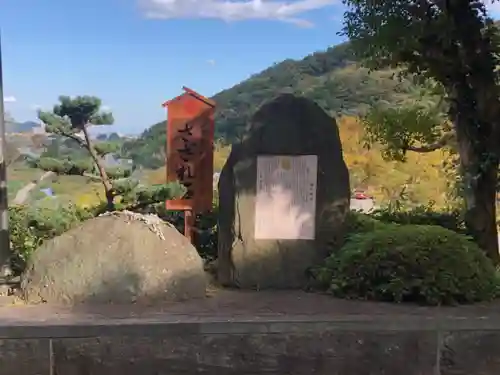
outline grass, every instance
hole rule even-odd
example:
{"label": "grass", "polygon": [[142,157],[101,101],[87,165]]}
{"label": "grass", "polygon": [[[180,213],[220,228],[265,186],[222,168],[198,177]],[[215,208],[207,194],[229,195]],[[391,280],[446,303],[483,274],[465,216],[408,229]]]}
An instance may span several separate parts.
{"label": "grass", "polygon": [[[31,200],[37,200],[45,197],[45,194],[39,190],[50,187],[56,196],[64,200],[75,202],[83,196],[90,197],[94,197],[97,201],[96,193],[102,193],[102,185],[98,182],[96,182],[89,178],[82,176],[57,176],[45,180],[39,184],[37,188],[32,191],[31,196]],[[44,171],[35,168],[31,168],[22,163],[16,163],[8,167],[8,192],[9,200],[13,200],[18,191],[26,185],[37,180],[43,175]]]}
{"label": "grass", "polygon": [[102,185],[98,182],[94,181],[88,177],[72,175],[62,175],[60,176],[56,176],[50,179],[43,181],[39,186],[39,190],[46,188],[51,188],[53,192],[56,196],[63,197],[73,201],[78,198],[78,196],[87,194],[102,190]]}
{"label": "grass", "polygon": [[23,187],[29,183],[40,178],[43,173],[43,171],[37,169],[31,168],[27,166],[22,163],[16,163],[9,166],[7,171],[8,191],[8,196],[10,200],[14,198],[18,191]]}
{"label": "grass", "polygon": [[16,180],[12,181],[8,181],[7,186],[8,196],[8,200],[10,201],[14,199],[17,193],[22,187],[26,185],[24,182],[20,181],[14,181]]}
{"label": "grass", "polygon": [[26,184],[30,182],[39,178],[44,172],[38,169],[31,168],[21,163],[16,163],[8,167],[7,177],[9,181],[18,181],[23,182]]}

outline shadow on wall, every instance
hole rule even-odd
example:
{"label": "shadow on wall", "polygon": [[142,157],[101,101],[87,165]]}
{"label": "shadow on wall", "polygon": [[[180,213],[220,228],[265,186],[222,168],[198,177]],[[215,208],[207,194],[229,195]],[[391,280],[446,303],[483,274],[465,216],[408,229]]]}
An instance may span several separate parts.
{"label": "shadow on wall", "polygon": [[[306,99],[289,94],[285,94],[264,105],[257,111],[247,129],[247,133],[240,143],[233,145],[231,153],[221,173],[219,181],[219,212],[218,277],[221,284],[245,288],[295,288],[304,286],[307,282],[306,272],[308,268],[321,262],[328,253],[340,247],[344,239],[344,219],[349,209],[350,192],[348,171],[344,161],[338,129],[335,120],[329,116],[316,104]],[[257,173],[257,159],[259,155],[273,156],[286,155],[291,156],[318,155],[315,226],[315,240],[255,240],[255,212]],[[295,205],[295,214],[299,216],[309,215],[300,205]],[[279,219],[270,217],[268,224],[271,228]],[[291,190],[289,186],[279,185],[279,189],[286,192]],[[305,227],[300,229],[298,235],[308,231]]]}

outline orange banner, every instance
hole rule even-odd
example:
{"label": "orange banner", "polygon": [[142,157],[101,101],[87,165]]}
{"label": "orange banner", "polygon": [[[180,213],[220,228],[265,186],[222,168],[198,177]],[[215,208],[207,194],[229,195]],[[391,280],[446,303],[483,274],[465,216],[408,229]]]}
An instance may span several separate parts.
{"label": "orange banner", "polygon": [[212,207],[213,193],[213,152],[214,132],[215,128],[214,121],[215,103],[209,99],[187,88],[184,88],[185,93],[163,104],[168,109],[167,121],[166,170],[167,182],[179,181],[186,187],[187,193],[180,199],[166,201],[166,208],[172,210],[191,210],[197,213],[210,211]]}

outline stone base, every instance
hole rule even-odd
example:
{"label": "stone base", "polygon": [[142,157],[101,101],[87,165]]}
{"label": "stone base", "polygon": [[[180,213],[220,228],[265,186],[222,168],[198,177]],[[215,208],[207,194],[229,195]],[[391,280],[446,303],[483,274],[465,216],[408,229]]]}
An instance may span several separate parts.
{"label": "stone base", "polygon": [[[497,303],[491,306],[444,309],[432,309],[340,301],[325,300],[323,296],[304,296],[302,303],[321,302],[316,314],[303,314],[304,309],[286,306],[287,295],[284,291],[273,299],[291,310],[287,316],[270,310],[264,313],[261,306],[249,305],[246,313],[240,300],[223,303],[217,297],[211,302],[181,305],[147,308],[138,313],[137,307],[119,308],[106,306],[98,311],[68,311],[45,307],[0,307],[0,375],[43,375],[47,374],[76,375],[179,375],[183,374],[226,375],[251,375],[258,374],[287,375],[409,375],[434,374],[445,375],[468,374],[495,375],[500,373],[500,361],[496,349],[500,344],[500,317]],[[246,293],[248,303],[257,298],[270,301],[271,293]],[[208,311],[224,306],[228,308],[217,314]],[[371,309],[372,315],[361,314]],[[324,310],[336,307],[327,314]],[[300,294],[287,294],[295,298]]]}

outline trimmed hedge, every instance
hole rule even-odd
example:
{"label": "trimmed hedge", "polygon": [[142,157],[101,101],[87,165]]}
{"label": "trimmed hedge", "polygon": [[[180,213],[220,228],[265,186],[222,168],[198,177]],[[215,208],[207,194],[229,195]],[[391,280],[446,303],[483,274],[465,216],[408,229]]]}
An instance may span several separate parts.
{"label": "trimmed hedge", "polygon": [[404,225],[437,225],[461,234],[467,234],[467,232],[463,215],[459,210],[443,211],[437,211],[431,206],[422,205],[408,210],[395,210],[383,209],[377,210],[370,214],[371,217],[383,223],[388,223]]}
{"label": "trimmed hedge", "polygon": [[363,213],[355,211],[351,211],[347,213],[346,220],[345,228],[347,239],[351,236],[356,234],[369,232],[380,229],[384,229],[389,225],[391,225],[391,221],[383,222],[368,214]]}
{"label": "trimmed hedge", "polygon": [[380,301],[403,302],[409,301],[433,305],[467,303],[490,300],[496,296],[497,280],[495,268],[478,246],[467,237],[438,226],[403,225],[390,226],[370,232],[353,235],[339,252],[328,257],[323,266],[316,270],[315,277],[322,285],[327,285],[330,292],[339,297],[376,300]]}

